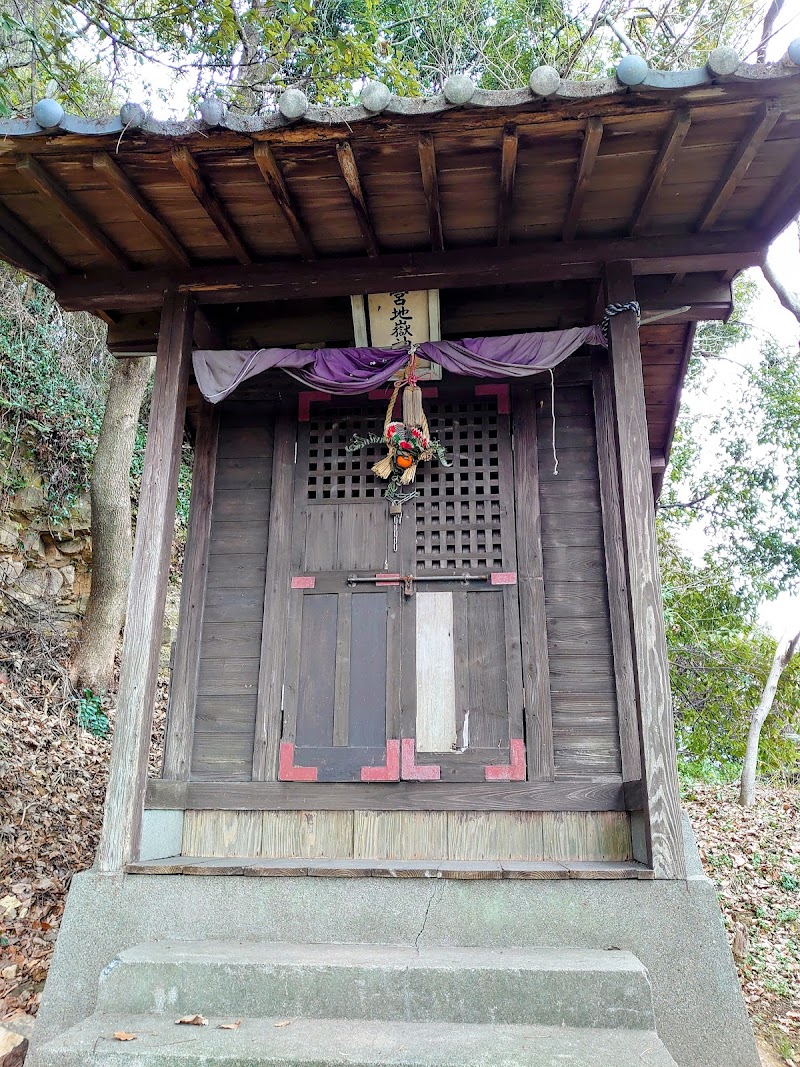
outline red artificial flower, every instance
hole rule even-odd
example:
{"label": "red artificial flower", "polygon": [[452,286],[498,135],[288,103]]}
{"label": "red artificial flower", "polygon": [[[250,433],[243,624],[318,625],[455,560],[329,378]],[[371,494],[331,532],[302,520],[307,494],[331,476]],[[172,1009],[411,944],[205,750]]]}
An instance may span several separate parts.
{"label": "red artificial flower", "polygon": [[399,443],[399,448],[407,450],[412,450],[412,444],[407,441],[403,441]]}

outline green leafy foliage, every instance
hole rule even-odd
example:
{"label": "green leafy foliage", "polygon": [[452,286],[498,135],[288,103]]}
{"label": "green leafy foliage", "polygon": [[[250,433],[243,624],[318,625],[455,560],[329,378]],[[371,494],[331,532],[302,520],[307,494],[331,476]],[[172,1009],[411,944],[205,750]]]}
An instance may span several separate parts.
{"label": "green leafy foliage", "polygon": [[97,737],[103,738],[107,737],[110,731],[110,721],[103,708],[103,697],[86,688],[78,698],[78,723],[80,727],[88,731]]}
{"label": "green leafy foliage", "polygon": [[[731,781],[740,771],[752,708],[757,704],[771,665],[776,642],[754,622],[752,606],[735,590],[724,562],[695,564],[678,547],[661,524],[660,550],[667,636],[679,756],[684,773],[710,781]],[[796,658],[782,675],[773,710],[763,729],[760,750],[760,770],[767,776],[791,776],[800,773],[800,748],[795,737],[800,727],[800,663]]]}

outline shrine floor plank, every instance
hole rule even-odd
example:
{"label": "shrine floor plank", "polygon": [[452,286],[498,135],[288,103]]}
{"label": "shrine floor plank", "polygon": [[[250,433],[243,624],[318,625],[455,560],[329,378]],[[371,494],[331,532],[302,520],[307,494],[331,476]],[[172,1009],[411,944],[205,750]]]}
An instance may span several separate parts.
{"label": "shrine floor plank", "polygon": [[126,873],[145,875],[240,876],[255,877],[352,877],[498,880],[517,879],[627,879],[650,880],[654,874],[646,865],[632,861],[562,861],[460,861],[332,860],[198,857],[183,855],[132,863],[127,866]]}

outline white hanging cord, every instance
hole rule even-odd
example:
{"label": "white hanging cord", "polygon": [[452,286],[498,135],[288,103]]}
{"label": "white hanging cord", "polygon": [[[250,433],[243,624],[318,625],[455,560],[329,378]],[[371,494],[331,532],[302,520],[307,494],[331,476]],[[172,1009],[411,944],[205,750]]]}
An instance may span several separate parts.
{"label": "white hanging cord", "polygon": [[553,369],[551,367],[549,370],[551,381],[551,407],[552,429],[552,448],[554,463],[553,475],[558,475],[558,469],[559,463],[556,448],[556,424],[555,401],[555,390]]}

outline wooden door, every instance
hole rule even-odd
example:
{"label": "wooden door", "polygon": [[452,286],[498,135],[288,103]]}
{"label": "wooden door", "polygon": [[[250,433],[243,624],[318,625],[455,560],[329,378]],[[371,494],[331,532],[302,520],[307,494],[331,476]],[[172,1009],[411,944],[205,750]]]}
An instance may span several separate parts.
{"label": "wooden door", "polygon": [[344,448],[353,435],[378,430],[383,422],[379,401],[301,403],[295,483],[290,598],[279,779],[286,781],[483,781],[524,779],[523,703],[513,504],[513,484],[507,387],[472,387],[455,399],[425,398],[431,431],[452,454],[453,467],[421,466],[416,499],[404,505],[401,523],[394,523],[382,493],[385,485],[369,471],[381,448],[349,455]]}

